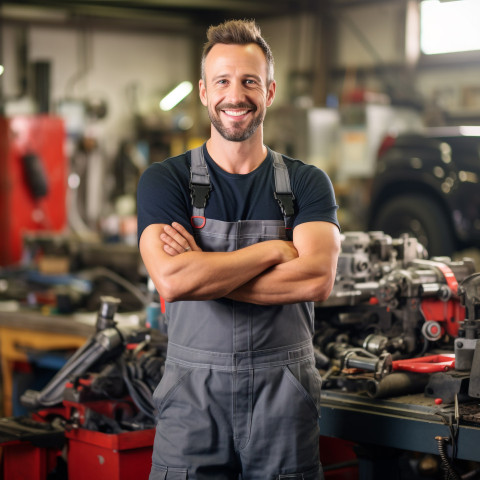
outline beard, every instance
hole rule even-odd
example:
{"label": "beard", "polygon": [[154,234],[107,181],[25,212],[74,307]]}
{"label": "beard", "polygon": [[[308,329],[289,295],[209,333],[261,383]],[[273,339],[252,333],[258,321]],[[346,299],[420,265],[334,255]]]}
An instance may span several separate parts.
{"label": "beard", "polygon": [[[264,110],[259,110],[252,104],[241,103],[236,105],[230,104],[219,104],[214,110],[208,109],[208,114],[211,122],[214,127],[225,140],[236,142],[241,142],[250,138],[255,132],[259,126],[263,123],[265,116]],[[220,118],[221,110],[235,109],[239,109],[244,108],[252,111],[255,115],[245,127],[240,125],[241,122],[233,122],[232,127],[226,127],[222,122]]]}

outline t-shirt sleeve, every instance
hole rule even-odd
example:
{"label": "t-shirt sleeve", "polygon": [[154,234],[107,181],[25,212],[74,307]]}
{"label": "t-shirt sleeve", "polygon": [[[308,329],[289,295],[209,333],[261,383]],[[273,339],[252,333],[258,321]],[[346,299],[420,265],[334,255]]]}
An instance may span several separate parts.
{"label": "t-shirt sleeve", "polygon": [[327,174],[322,170],[312,165],[303,164],[298,170],[297,175],[295,175],[292,187],[295,194],[296,202],[296,214],[294,222],[294,227],[302,223],[317,221],[324,221],[332,223],[340,227],[337,217],[338,206],[336,202],[335,195],[332,183]]}
{"label": "t-shirt sleeve", "polygon": [[156,163],[149,166],[143,173],[140,178],[137,189],[137,238],[139,242],[142,233],[148,225],[161,223],[168,224],[176,221],[184,225],[189,231],[191,230],[189,219],[190,214],[188,200],[188,180],[181,177],[165,164],[161,163]]}

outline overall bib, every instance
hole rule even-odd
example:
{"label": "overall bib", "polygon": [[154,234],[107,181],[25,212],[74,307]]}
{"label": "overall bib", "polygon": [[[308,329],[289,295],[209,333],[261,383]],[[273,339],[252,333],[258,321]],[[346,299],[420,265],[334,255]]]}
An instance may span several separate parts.
{"label": "overall bib", "polygon": [[[225,298],[212,301],[183,301],[167,304],[169,342],[165,372],[153,396],[157,411],[157,424],[150,480],[275,480],[286,479],[318,480],[323,478],[318,446],[321,377],[314,363],[312,340],[313,330],[313,303],[266,306],[237,302]],[[276,195],[285,220],[252,220],[228,222],[204,218],[204,211],[210,188],[207,165],[201,147],[191,151],[191,189],[193,209],[192,221],[197,244],[205,251],[233,251],[261,241],[276,239],[287,240],[288,229],[293,217],[293,203],[288,172],[281,155],[273,152]]]}

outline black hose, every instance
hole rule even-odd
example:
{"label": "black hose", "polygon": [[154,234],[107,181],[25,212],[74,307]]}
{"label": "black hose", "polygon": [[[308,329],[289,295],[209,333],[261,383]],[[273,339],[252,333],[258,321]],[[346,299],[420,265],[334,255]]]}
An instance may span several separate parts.
{"label": "black hose", "polygon": [[155,408],[152,401],[152,392],[145,383],[140,380],[135,378],[131,379],[129,374],[130,370],[124,361],[120,361],[120,367],[125,384],[132,399],[135,404],[144,415],[153,420],[155,419],[155,413],[154,415]]}
{"label": "black hose", "polygon": [[446,453],[445,444],[450,440],[446,437],[436,436],[435,439],[437,442],[439,453],[441,460],[442,467],[445,473],[445,480],[461,480],[460,476],[456,472],[453,468],[449,459]]}

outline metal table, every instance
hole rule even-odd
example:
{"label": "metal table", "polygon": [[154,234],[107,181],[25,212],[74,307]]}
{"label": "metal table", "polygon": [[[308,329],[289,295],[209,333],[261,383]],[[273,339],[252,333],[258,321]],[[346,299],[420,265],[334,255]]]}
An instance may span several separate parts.
{"label": "metal table", "polygon": [[[450,430],[448,424],[450,417],[454,421],[454,405],[436,405],[434,399],[426,397],[422,394],[407,395],[388,399],[372,399],[366,395],[325,389],[322,394],[322,404],[320,424],[321,435],[351,441],[360,446],[359,452],[366,452],[365,456],[359,453],[359,465],[360,479],[376,479],[397,478],[395,471],[397,467],[394,452],[407,451],[439,455],[438,444],[435,437],[450,437]],[[473,402],[459,405],[461,419],[458,430],[456,459],[480,462],[480,409],[479,402]],[[447,453],[450,457],[453,449],[448,444]]]}

